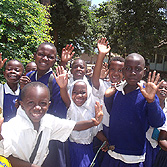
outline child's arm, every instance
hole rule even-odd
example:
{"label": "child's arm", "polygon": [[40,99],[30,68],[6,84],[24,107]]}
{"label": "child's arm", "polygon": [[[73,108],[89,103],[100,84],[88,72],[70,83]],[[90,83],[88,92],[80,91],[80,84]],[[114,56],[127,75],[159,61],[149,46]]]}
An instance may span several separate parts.
{"label": "child's arm", "polygon": [[60,93],[61,97],[65,104],[67,108],[69,108],[71,101],[67,90],[68,78],[68,72],[67,74],[66,70],[64,70],[63,66],[58,66],[56,69],[56,71],[57,77],[54,72],[53,74],[55,78],[56,80],[56,81],[58,84],[60,88]]}
{"label": "child's arm", "polygon": [[92,120],[85,121],[81,121],[77,122],[73,130],[80,131],[88,129],[94,126],[98,126],[102,120],[103,116],[102,105],[101,106],[99,102],[96,102],[95,107],[95,118],[90,119]]}
{"label": "child's arm", "polygon": [[107,150],[108,152],[108,147],[109,145],[108,140],[104,134],[103,131],[99,131],[96,136],[99,140],[103,142],[106,141],[106,143],[102,149],[102,151],[106,152]]}
{"label": "child's arm", "polygon": [[75,48],[71,45],[66,45],[66,47],[62,49],[62,52],[60,65],[64,67],[65,67],[67,62],[70,60],[71,60],[71,59],[75,53],[76,52],[72,52],[74,49]]}
{"label": "child's arm", "polygon": [[138,83],[138,85],[140,88],[141,92],[146,99],[148,103],[152,103],[155,99],[155,95],[157,91],[159,88],[159,87],[163,81],[162,79],[162,81],[158,83],[158,82],[160,78],[160,76],[159,72],[155,78],[156,72],[157,71],[154,71],[152,77],[151,76],[151,72],[149,73],[148,80],[146,84],[145,88],[143,88],[142,84]]}
{"label": "child's arm", "polygon": [[107,42],[106,38],[101,38],[103,39],[98,40],[98,44],[97,45],[99,52],[95,66],[93,73],[92,80],[93,86],[97,89],[99,89],[100,83],[99,81],[100,77],[101,70],[103,62],[103,60],[105,56],[109,51],[110,50],[110,46],[106,46],[108,45],[108,40]]}
{"label": "child's arm", "polygon": [[2,68],[7,60],[7,59],[6,57],[3,61],[2,58],[2,53],[0,53],[0,70]]}
{"label": "child's arm", "polygon": [[11,163],[12,167],[40,167],[40,166],[32,164],[28,162],[22,160],[18,158],[12,156],[8,157],[8,158]]}
{"label": "child's arm", "polygon": [[158,140],[159,146],[165,151],[167,151],[167,132],[163,130],[160,130],[160,132]]}

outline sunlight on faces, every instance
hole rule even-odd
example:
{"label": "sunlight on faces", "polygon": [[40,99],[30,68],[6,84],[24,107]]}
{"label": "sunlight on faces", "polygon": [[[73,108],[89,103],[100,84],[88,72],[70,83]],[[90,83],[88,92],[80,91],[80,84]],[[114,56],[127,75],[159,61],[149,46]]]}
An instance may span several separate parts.
{"label": "sunlight on faces", "polygon": [[38,49],[36,54],[34,54],[35,60],[36,65],[37,63],[37,67],[38,71],[43,71],[47,72],[50,68],[54,66],[54,64],[56,61],[56,57],[57,51],[55,47],[51,46],[48,44],[41,44]]}
{"label": "sunlight on faces", "polygon": [[157,89],[157,94],[159,98],[159,99],[163,99],[163,101],[166,97],[167,99],[167,82],[165,81],[163,82],[162,82],[158,90]]}
{"label": "sunlight on faces", "polygon": [[116,61],[111,61],[109,71],[109,77],[111,82],[116,83],[120,82],[122,80],[123,76],[122,69],[124,66],[124,62]]}
{"label": "sunlight on faces", "polygon": [[35,86],[30,86],[26,89],[25,94],[22,100],[23,101],[20,101],[21,106],[24,111],[25,111],[27,115],[34,125],[39,124],[40,121],[43,116],[44,116],[48,109],[50,104],[50,97],[49,90],[47,88],[38,86],[34,87]]}
{"label": "sunlight on faces", "polygon": [[87,99],[87,86],[84,82],[80,82],[80,81],[76,83],[75,84],[73,88],[72,95],[72,99],[77,106],[82,106],[85,102]]}
{"label": "sunlight on faces", "polygon": [[143,77],[145,73],[145,63],[144,59],[141,55],[137,54],[130,54],[125,60],[125,64],[123,70],[123,72],[125,79],[129,85],[137,85],[137,81],[138,83]]}
{"label": "sunlight on faces", "polygon": [[24,68],[23,70],[23,65],[21,64],[22,63],[16,60],[10,60],[6,65],[4,73],[4,76],[8,83],[18,83],[20,78],[21,78]]}
{"label": "sunlight on faces", "polygon": [[74,80],[83,79],[84,76],[86,72],[86,64],[83,60],[79,59],[78,59],[76,60],[75,60],[72,66],[71,73],[73,74],[73,78]]}

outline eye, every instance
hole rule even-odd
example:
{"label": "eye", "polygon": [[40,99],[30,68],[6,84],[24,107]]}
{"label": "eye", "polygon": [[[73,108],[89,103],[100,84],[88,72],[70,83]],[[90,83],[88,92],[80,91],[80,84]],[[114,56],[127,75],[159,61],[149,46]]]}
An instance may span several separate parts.
{"label": "eye", "polygon": [[20,68],[16,68],[15,70],[16,72],[20,72]]}
{"label": "eye", "polygon": [[46,56],[49,57],[47,58],[52,60],[55,59],[55,56],[51,55]]}
{"label": "eye", "polygon": [[125,70],[130,71],[132,69],[129,67],[125,67]]}
{"label": "eye", "polygon": [[40,106],[46,106],[47,104],[47,102],[43,101],[44,102],[40,102]]}
{"label": "eye", "polygon": [[119,69],[118,72],[122,72],[122,69]]}
{"label": "eye", "polygon": [[38,53],[38,56],[43,57],[45,56],[41,53]]}
{"label": "eye", "polygon": [[30,101],[26,103],[30,106],[33,106],[34,104],[34,102],[32,101]]}
{"label": "eye", "polygon": [[114,68],[110,68],[110,71],[114,71]]}

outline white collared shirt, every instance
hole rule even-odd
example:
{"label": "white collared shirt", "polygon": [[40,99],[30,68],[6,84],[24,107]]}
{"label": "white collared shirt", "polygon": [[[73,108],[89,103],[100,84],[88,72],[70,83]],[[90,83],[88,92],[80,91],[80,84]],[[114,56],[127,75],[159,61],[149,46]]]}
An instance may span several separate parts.
{"label": "white collared shirt", "polygon": [[76,123],[76,122],[71,120],[61,119],[52,115],[48,114],[45,114],[41,120],[40,125],[39,131],[34,130],[33,124],[32,123],[26,114],[24,110],[22,110],[20,106],[19,108],[16,117],[13,118],[7,122],[3,124],[2,129],[2,133],[1,133],[4,138],[4,139],[0,141],[0,154],[5,156],[6,157],[10,156],[8,155],[13,155],[13,156],[25,161],[29,162],[29,159],[33,151],[36,144],[37,139],[41,131],[43,131],[39,147],[35,158],[33,164],[34,164],[41,166],[46,157],[48,153],[48,149],[49,141],[52,140],[58,140],[62,142],[65,142],[68,138],[72,131]]}

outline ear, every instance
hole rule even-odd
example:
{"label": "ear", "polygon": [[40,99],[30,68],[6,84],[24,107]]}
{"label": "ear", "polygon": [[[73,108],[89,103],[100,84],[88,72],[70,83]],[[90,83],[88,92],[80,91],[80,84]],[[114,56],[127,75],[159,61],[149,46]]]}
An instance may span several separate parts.
{"label": "ear", "polygon": [[144,68],[144,73],[143,77],[146,76],[146,68]]}
{"label": "ear", "polygon": [[19,101],[20,104],[22,109],[24,110],[23,101]]}

